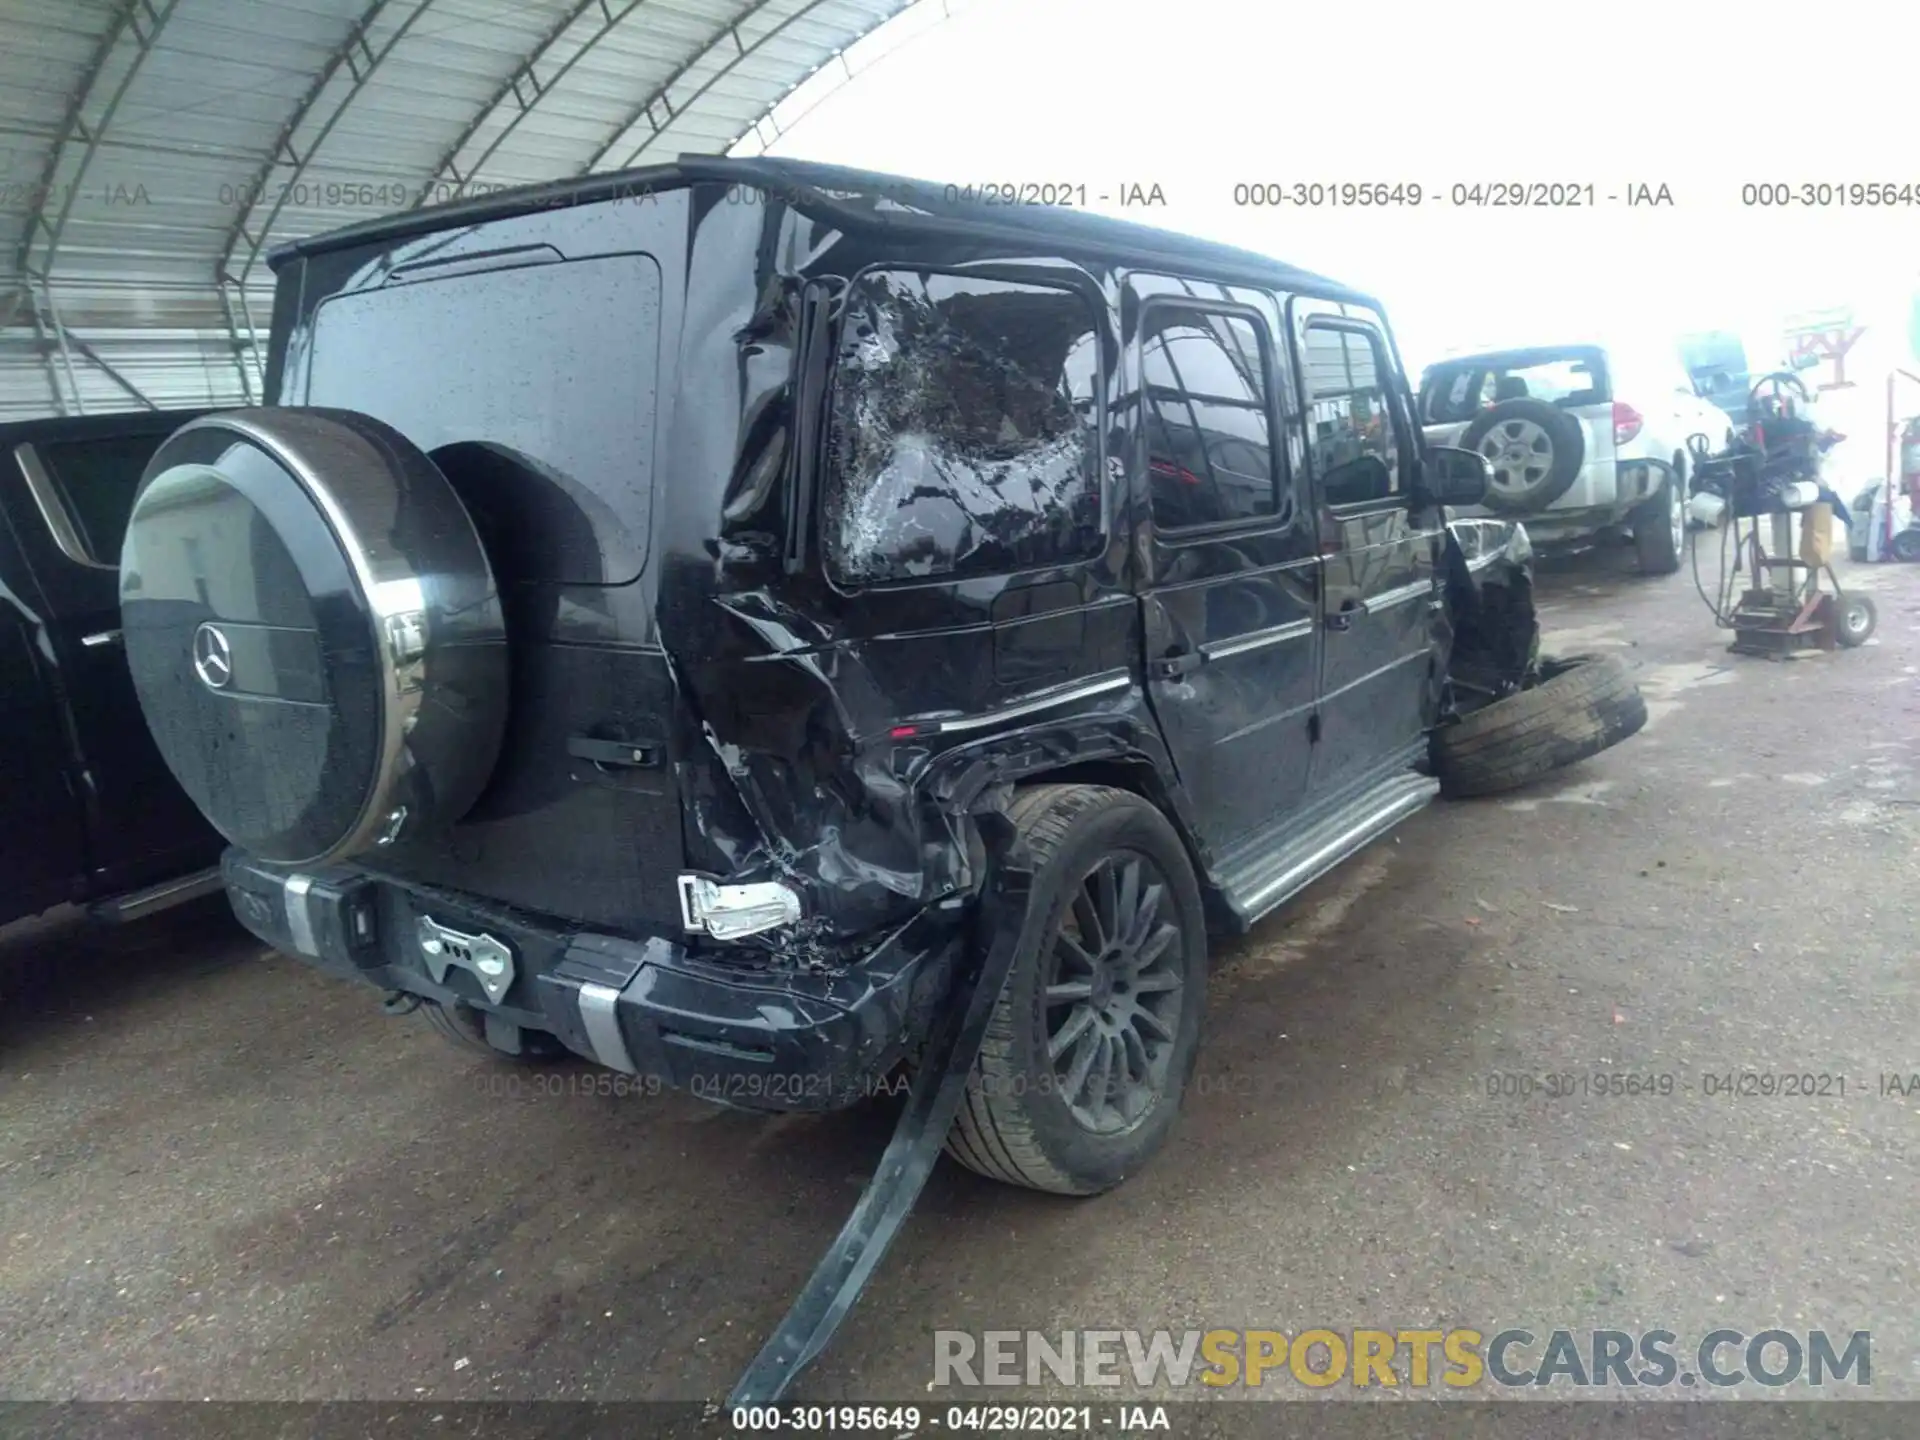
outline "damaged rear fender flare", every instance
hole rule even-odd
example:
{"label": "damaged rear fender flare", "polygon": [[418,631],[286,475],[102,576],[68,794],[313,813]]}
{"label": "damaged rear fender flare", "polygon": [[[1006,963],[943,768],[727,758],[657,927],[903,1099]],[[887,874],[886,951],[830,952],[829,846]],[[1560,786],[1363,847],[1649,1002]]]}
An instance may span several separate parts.
{"label": "damaged rear fender flare", "polygon": [[957,813],[973,809],[995,787],[1028,786],[1044,783],[1093,785],[1126,791],[1150,803],[1174,825],[1197,871],[1204,872],[1204,853],[1190,799],[1151,719],[1137,700],[1130,710],[1075,716],[1012,729],[942,751],[913,779],[917,788],[938,811]]}
{"label": "damaged rear fender flare", "polygon": [[1432,766],[1446,796],[1460,798],[1497,793],[1522,786],[1554,770],[1598,754],[1643,729],[1647,718],[1646,704],[1625,664],[1614,656],[1580,655],[1542,661],[1543,680],[1537,686],[1487,705],[1435,731],[1429,744]]}

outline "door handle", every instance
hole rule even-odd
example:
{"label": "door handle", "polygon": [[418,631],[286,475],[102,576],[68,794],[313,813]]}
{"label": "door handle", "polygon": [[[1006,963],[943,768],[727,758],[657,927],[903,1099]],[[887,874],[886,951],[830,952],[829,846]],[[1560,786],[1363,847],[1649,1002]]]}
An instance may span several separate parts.
{"label": "door handle", "polygon": [[1166,680],[1178,679],[1192,672],[1204,663],[1205,655],[1198,650],[1183,646],[1171,648],[1164,656],[1153,663],[1154,678]]}
{"label": "door handle", "polygon": [[120,643],[124,637],[118,628],[84,635],[80,640],[84,648],[96,648]]}
{"label": "door handle", "polygon": [[1330,630],[1347,631],[1351,629],[1354,616],[1366,612],[1365,601],[1350,598],[1343,602],[1338,611],[1327,613],[1324,617],[1325,627]]}
{"label": "door handle", "polygon": [[658,747],[648,745],[583,737],[571,737],[568,742],[568,753],[573,757],[589,761],[597,765],[624,768],[655,768],[660,764],[661,754]]}

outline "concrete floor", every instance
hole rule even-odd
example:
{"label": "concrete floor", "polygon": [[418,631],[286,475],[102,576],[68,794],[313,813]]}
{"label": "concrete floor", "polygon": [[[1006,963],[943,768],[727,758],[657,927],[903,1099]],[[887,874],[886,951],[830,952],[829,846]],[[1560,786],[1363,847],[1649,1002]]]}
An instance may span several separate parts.
{"label": "concrete floor", "polygon": [[[1516,798],[1434,806],[1218,956],[1200,1086],[1160,1161],[1112,1195],[1077,1203],[1001,1188],[943,1162],[901,1241],[797,1399],[925,1396],[936,1328],[1446,1326],[1740,1328],[1873,1328],[1876,1395],[1920,1391],[1911,1323],[1920,1301],[1920,1101],[1879,1096],[1878,1076],[1920,1072],[1920,1007],[1912,951],[1920,876],[1920,572],[1856,569],[1881,603],[1880,638],[1864,651],[1784,665],[1728,656],[1687,575],[1644,581],[1608,555],[1542,577],[1554,648],[1619,651],[1636,667],[1653,716],[1643,736]],[[757,1118],[685,1100],[536,1092],[525,1074],[453,1051],[418,1022],[380,1016],[373,996],[264,955],[216,909],[105,937],[39,923],[1,940],[5,967],[50,954],[58,980],[0,1013],[0,1387],[9,1398],[719,1398],[753,1353],[859,1192],[891,1121],[883,1108],[820,1118]],[[1488,1099],[1488,1075],[1600,1069],[1676,1075],[1671,1098]],[[1743,1067],[1845,1074],[1848,1099],[1707,1099],[1701,1076]]]}

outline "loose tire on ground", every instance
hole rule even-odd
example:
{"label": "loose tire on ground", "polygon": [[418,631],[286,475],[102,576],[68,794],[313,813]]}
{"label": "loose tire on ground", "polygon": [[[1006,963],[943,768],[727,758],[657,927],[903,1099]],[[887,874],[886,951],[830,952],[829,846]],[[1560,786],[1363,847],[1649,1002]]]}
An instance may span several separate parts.
{"label": "loose tire on ground", "polygon": [[463,1050],[483,1054],[497,1060],[526,1064],[545,1063],[562,1057],[569,1053],[559,1041],[544,1033],[520,1028],[521,1050],[518,1054],[503,1050],[491,1044],[486,1037],[484,1016],[472,1007],[462,1004],[445,1005],[425,999],[419,1009],[429,1026],[442,1037]]}
{"label": "loose tire on ground", "polygon": [[1536,687],[1490,704],[1435,732],[1431,746],[1432,766],[1446,796],[1460,798],[1491,794],[1516,788],[1564,766],[1595,755],[1640,731],[1647,719],[1645,702],[1625,665],[1615,657],[1584,655],[1542,661],[1543,680]]}
{"label": "loose tire on ground", "polygon": [[1655,494],[1636,508],[1630,521],[1640,573],[1661,576],[1675,573],[1681,568],[1686,536],[1686,499],[1684,473],[1677,469],[1669,474]]}
{"label": "loose tire on ground", "polygon": [[1837,602],[1840,608],[1836,630],[1836,640],[1844,648],[1856,648],[1864,644],[1872,635],[1877,625],[1877,610],[1870,598],[1861,594],[1847,594]]}
{"label": "loose tire on ground", "polygon": [[[1095,786],[1047,784],[1017,793],[1009,813],[1027,842],[1037,872],[1029,911],[1012,972],[995,1008],[946,1151],[975,1172],[1007,1183],[1060,1194],[1087,1195],[1107,1190],[1138,1170],[1163,1143],[1177,1114],[1199,1050],[1207,960],[1204,916],[1197,883],[1180,840],[1162,814],[1129,792]],[[1056,1058],[1048,1046],[1070,1031],[1078,1001],[1061,998],[1089,973],[1087,1005],[1105,994],[1138,1010],[1151,1008],[1156,1023],[1136,1022],[1142,1049],[1129,1049],[1123,1032],[1110,1052],[1144,1083],[1101,1111],[1089,1095],[1112,1096],[1115,1085],[1073,1088],[1073,1072],[1088,1043],[1103,1045],[1099,1020],[1075,1033]],[[1110,899],[1125,913],[1127,866],[1134,866],[1134,925],[1137,955],[1136,984],[1112,978],[1126,969],[1116,962],[1103,982],[1072,953],[1097,949],[1088,909],[1102,907],[1101,867],[1115,877]],[[1124,944],[1099,947],[1102,954],[1124,950]]]}

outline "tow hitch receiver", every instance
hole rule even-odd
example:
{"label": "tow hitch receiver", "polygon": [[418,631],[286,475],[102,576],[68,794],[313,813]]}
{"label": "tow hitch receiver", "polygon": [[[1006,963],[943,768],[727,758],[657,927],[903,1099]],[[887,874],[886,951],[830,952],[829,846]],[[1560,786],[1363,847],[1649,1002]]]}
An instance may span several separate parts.
{"label": "tow hitch receiver", "polygon": [[825,1349],[896,1237],[924,1187],[956,1117],[993,1009],[1010,973],[1025,919],[1032,878],[1029,856],[1015,852],[1015,829],[1006,815],[991,812],[976,817],[989,855],[989,878],[977,910],[973,963],[963,969],[950,1001],[932,1035],[892,1137],[859,1201],[786,1315],[735,1386],[727,1407],[766,1405],[778,1401],[801,1371]]}

